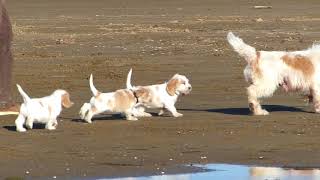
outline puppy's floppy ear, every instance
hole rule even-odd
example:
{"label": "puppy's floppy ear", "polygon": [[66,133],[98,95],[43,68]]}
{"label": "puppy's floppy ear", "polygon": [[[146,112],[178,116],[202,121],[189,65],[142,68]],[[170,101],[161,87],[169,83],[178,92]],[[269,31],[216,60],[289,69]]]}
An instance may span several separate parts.
{"label": "puppy's floppy ear", "polygon": [[75,103],[71,102],[69,93],[67,92],[63,94],[61,98],[61,102],[62,106],[66,108],[69,108]]}
{"label": "puppy's floppy ear", "polygon": [[171,78],[167,84],[167,85],[166,89],[169,95],[174,96],[177,88],[178,86],[179,80],[175,78],[172,78],[172,80]]}

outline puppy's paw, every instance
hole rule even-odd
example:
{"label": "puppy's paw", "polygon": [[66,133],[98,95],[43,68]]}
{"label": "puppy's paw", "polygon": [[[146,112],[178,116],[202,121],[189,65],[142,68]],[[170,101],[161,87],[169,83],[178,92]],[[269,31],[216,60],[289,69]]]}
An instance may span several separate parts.
{"label": "puppy's paw", "polygon": [[30,124],[26,124],[26,127],[29,129],[33,129],[33,124],[31,122]]}
{"label": "puppy's paw", "polygon": [[55,130],[57,128],[53,126],[51,126],[46,129],[51,130]]}
{"label": "puppy's paw", "polygon": [[176,112],[178,113],[173,114],[174,117],[182,117],[183,115],[183,114]]}
{"label": "puppy's paw", "polygon": [[146,117],[152,117],[152,114],[144,112],[143,116]]}
{"label": "puppy's paw", "polygon": [[84,121],[90,124],[92,123],[92,120],[86,120]]}
{"label": "puppy's paw", "polygon": [[25,132],[28,131],[24,128],[17,128],[16,131],[19,132]]}
{"label": "puppy's paw", "polygon": [[269,115],[269,112],[264,109],[262,109],[259,111],[254,112],[254,115]]}
{"label": "puppy's paw", "polygon": [[137,118],[132,116],[130,117],[125,118],[130,121],[137,121],[139,119]]}
{"label": "puppy's paw", "polygon": [[164,114],[164,110],[161,109],[159,113],[158,112],[158,116],[162,116]]}

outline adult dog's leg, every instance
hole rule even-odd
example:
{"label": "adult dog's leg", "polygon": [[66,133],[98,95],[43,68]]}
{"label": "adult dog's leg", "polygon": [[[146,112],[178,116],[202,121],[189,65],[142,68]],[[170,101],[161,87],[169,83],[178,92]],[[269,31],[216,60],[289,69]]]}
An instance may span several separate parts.
{"label": "adult dog's leg", "polygon": [[316,86],[314,86],[310,91],[311,95],[312,93],[312,97],[314,108],[316,113],[320,113],[320,88]]}
{"label": "adult dog's leg", "polygon": [[271,96],[275,90],[277,88],[275,87],[270,87],[270,85],[264,85],[266,86],[260,85],[251,85],[247,88],[248,98],[249,108],[251,112],[255,115],[268,115],[269,113],[269,112],[262,108],[259,102],[259,98]]}

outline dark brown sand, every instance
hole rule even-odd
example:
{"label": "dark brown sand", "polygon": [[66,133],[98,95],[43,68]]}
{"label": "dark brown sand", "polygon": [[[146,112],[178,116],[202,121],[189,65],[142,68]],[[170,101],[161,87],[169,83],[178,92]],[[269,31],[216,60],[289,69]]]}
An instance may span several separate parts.
{"label": "dark brown sand", "polygon": [[[41,97],[49,94],[58,88],[69,90],[76,105],[62,112],[57,130],[49,131],[37,128],[26,133],[16,133],[14,124],[15,116],[1,117],[0,142],[0,176],[36,177],[67,176],[77,177],[88,176],[118,176],[167,173],[185,171],[178,165],[193,163],[225,163],[291,166],[320,166],[320,126],[319,115],[312,113],[312,109],[301,95],[294,93],[286,95],[280,91],[263,102],[271,113],[269,116],[250,116],[247,108],[246,85],[242,73],[245,63],[230,47],[225,40],[227,32],[232,31],[260,50],[298,50],[307,48],[320,39],[320,2],[316,0],[303,1],[299,0],[238,0],[162,0],[93,0],[89,1],[79,0],[30,0],[26,1],[10,0],[7,5],[12,21],[14,34],[13,51],[15,60],[14,67],[13,82],[20,84],[31,97]],[[88,76],[93,72],[96,88],[105,92],[125,87],[126,72],[133,67],[133,85],[144,85],[164,82],[177,72],[188,76],[193,86],[193,91],[190,95],[180,98],[176,108],[185,116],[181,118],[163,117],[142,118],[136,122],[121,120],[119,116],[106,114],[99,116],[92,125],[77,121],[79,109],[83,103],[88,101],[91,95],[88,85]],[[255,5],[271,5],[273,9],[254,9]],[[15,97],[18,102],[23,101],[12,84]]]}

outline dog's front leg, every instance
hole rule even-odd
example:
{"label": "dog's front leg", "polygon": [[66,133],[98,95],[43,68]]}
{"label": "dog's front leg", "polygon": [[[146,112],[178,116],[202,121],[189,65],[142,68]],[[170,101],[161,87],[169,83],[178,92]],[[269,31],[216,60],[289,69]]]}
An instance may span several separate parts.
{"label": "dog's front leg", "polygon": [[166,104],[165,107],[167,110],[171,112],[174,117],[181,117],[184,115],[182,114],[177,112],[176,108],[175,108],[174,104],[173,104],[169,103],[171,104]]}
{"label": "dog's front leg", "polygon": [[127,120],[134,121],[139,120],[137,118],[132,115],[134,115],[133,110],[128,110],[124,112],[126,119]]}
{"label": "dog's front leg", "polygon": [[262,108],[258,100],[259,96],[259,88],[257,86],[253,85],[252,85],[247,88],[248,98],[249,108],[251,112],[255,115],[268,115],[269,113],[269,112]]}

